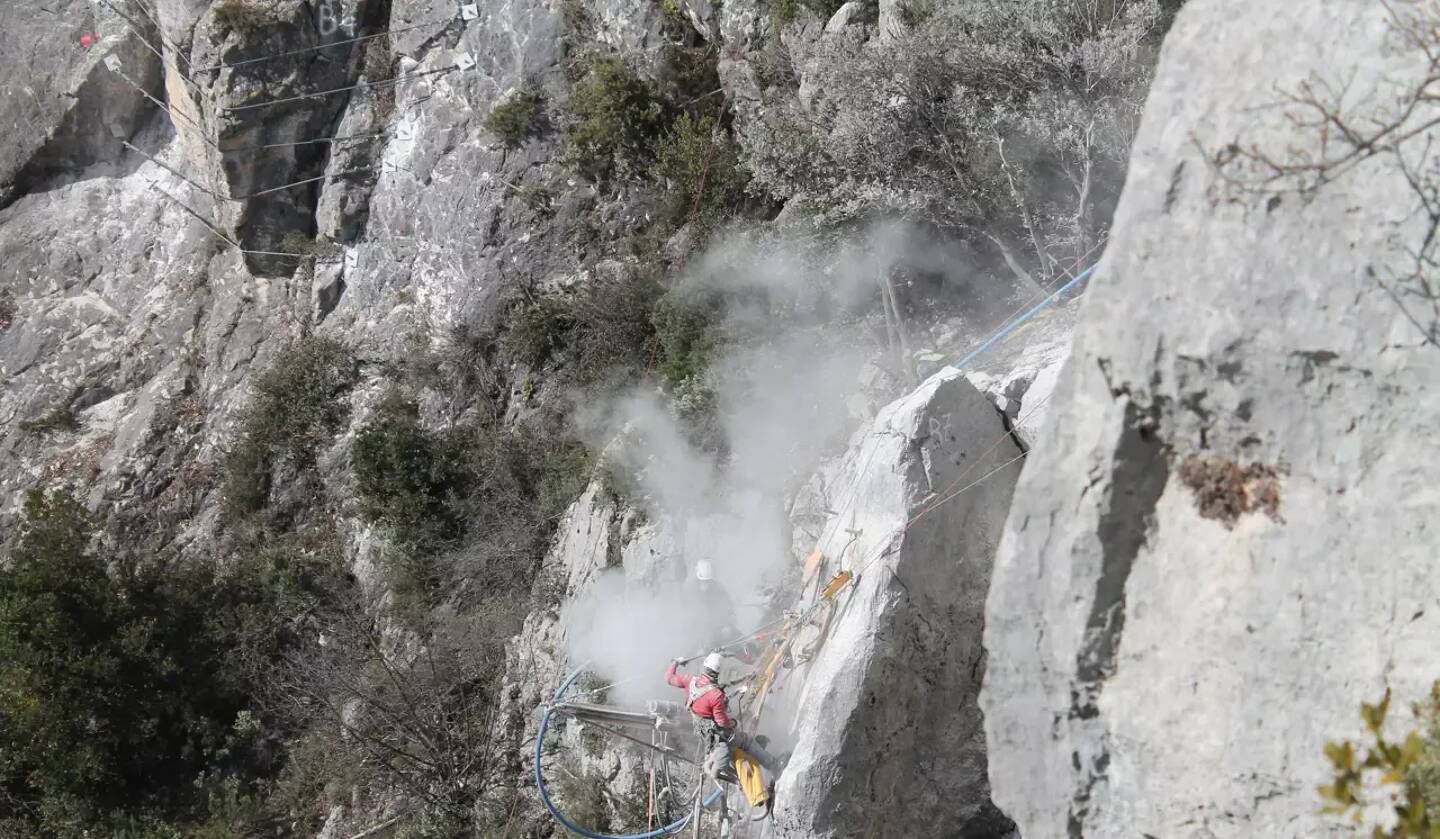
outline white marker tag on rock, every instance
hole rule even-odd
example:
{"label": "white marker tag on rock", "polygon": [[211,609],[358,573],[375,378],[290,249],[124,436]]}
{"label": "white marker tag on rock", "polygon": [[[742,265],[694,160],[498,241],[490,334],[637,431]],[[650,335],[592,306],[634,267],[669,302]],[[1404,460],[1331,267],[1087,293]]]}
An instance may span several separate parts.
{"label": "white marker tag on rock", "polygon": [[344,258],[344,269],[346,274],[352,273],[358,264],[358,260],[359,254],[357,249],[352,248],[346,250]]}
{"label": "white marker tag on rock", "polygon": [[476,66],[476,62],[469,53],[458,53],[455,59],[455,64],[461,71],[468,71]]}
{"label": "white marker tag on rock", "polygon": [[462,19],[467,21],[478,19],[478,4],[471,3],[461,5],[460,10]]}
{"label": "white marker tag on rock", "polygon": [[408,124],[402,124],[396,128],[395,135],[398,140],[405,141],[410,141],[414,139],[414,132],[412,127]]}
{"label": "white marker tag on rock", "polygon": [[104,64],[112,73],[119,74],[121,70],[121,63],[119,57],[113,53],[106,56],[104,60]]}

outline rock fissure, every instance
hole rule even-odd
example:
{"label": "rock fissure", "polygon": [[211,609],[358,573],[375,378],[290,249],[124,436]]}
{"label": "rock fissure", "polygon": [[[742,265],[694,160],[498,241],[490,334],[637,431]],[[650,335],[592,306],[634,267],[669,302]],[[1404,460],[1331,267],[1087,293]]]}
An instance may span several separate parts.
{"label": "rock fissure", "polygon": [[[1115,465],[1109,496],[1104,500],[1097,532],[1102,548],[1101,564],[1084,629],[1084,639],[1075,662],[1076,682],[1071,695],[1070,719],[1092,726],[1100,714],[1099,701],[1106,681],[1114,674],[1126,618],[1126,589],[1135,561],[1152,528],[1155,507],[1169,480],[1168,451],[1157,433],[1161,413],[1156,405],[1143,410],[1133,399],[1125,404],[1124,423],[1112,458]],[[1075,839],[1084,836],[1087,808],[1096,786],[1105,780],[1109,757],[1103,733],[1099,750],[1087,758],[1071,802],[1067,831]]]}

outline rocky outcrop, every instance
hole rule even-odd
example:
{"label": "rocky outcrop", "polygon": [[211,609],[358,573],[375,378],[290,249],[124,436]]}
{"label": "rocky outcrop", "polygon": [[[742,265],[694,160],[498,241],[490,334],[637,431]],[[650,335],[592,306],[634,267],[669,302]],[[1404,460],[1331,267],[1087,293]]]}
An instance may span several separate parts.
{"label": "rocky outcrop", "polygon": [[[987,658],[980,642],[991,562],[1017,473],[1019,448],[1007,437],[997,410],[954,370],[935,375],[913,393],[883,409],[830,481],[823,504],[831,513],[816,547],[827,557],[820,579],[848,569],[858,576],[843,593],[823,647],[791,677],[803,684],[796,705],[794,754],[778,785],[774,827],[779,835],[793,837],[1004,836],[1011,829],[1008,820],[989,802],[984,738],[976,696]],[[990,478],[958,495],[951,494],[993,470]],[[943,512],[925,516],[923,511],[940,502]]]}
{"label": "rocky outcrop", "polygon": [[[71,174],[101,162],[117,162],[127,156],[121,142],[131,138],[154,108],[153,103],[135,94],[130,82],[154,92],[158,89],[160,61],[141,39],[154,36],[154,28],[145,20],[123,15],[110,5],[83,0],[48,1],[16,0],[0,5],[0,93],[0,121],[6,140],[0,144],[0,208],[33,186],[61,174]],[[106,65],[124,66],[128,81]]]}
{"label": "rocky outcrop", "polygon": [[[295,244],[315,239],[320,184],[333,178],[342,186],[359,177],[373,182],[373,151],[380,139],[373,123],[395,104],[395,86],[407,77],[399,72],[387,38],[373,37],[387,28],[386,4],[373,0],[312,4],[288,0],[276,4],[249,6],[247,23],[238,23],[222,13],[227,7],[215,5],[195,25],[188,56],[178,54],[166,69],[173,121],[195,168],[196,187],[213,198],[215,220],[244,246],[251,270],[266,275],[292,272],[297,261],[276,253],[306,253]],[[340,131],[336,125],[351,106],[353,134]],[[367,83],[356,88],[364,56]],[[410,74],[418,81],[431,76]],[[348,165],[327,167],[338,160]]]}
{"label": "rocky outcrop", "polygon": [[[987,671],[983,697],[994,799],[1027,836],[1285,837],[1326,835],[1315,787],[1328,779],[1324,742],[1358,733],[1357,705],[1393,687],[1398,707],[1417,697],[1440,672],[1433,655],[1440,632],[1440,581],[1435,572],[1433,464],[1440,455],[1440,357],[1378,282],[1419,225],[1400,174],[1374,159],[1310,197],[1238,190],[1203,158],[1237,140],[1284,152],[1318,142],[1270,104],[1314,76],[1366,86],[1384,78],[1401,83],[1424,65],[1388,47],[1384,9],[1362,0],[1327,0],[1298,8],[1220,0],[1188,3],[1167,40],[1106,256],[1085,301],[1071,360],[1056,391],[1054,410],[1016,490],[986,609]],[[1357,88],[1345,101],[1372,102]]]}

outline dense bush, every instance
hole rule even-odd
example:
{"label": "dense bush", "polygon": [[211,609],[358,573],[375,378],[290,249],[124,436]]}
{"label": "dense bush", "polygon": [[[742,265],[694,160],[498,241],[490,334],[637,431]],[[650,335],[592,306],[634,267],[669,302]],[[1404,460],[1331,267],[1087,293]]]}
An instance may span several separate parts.
{"label": "dense bush", "polygon": [[1440,827],[1440,681],[1432,687],[1430,696],[1415,709],[1422,726],[1421,735],[1421,751],[1418,757],[1408,769],[1406,777],[1407,785],[1418,791],[1419,795],[1433,828]]}
{"label": "dense bush", "polygon": [[653,308],[662,291],[655,271],[648,269],[632,269],[611,277],[594,277],[585,283],[572,288],[540,295],[516,305],[510,331],[502,342],[512,357],[534,367],[561,352],[574,364],[577,378],[583,383],[594,383],[619,371],[632,375],[644,369],[653,347]]}
{"label": "dense bush", "polygon": [[538,367],[551,357],[552,353],[563,346],[566,337],[574,325],[571,296],[563,293],[541,295],[518,303],[512,311],[510,329],[504,340],[504,346],[511,356],[531,367]]}
{"label": "dense bush", "polygon": [[619,56],[594,54],[585,59],[583,76],[572,92],[570,104],[573,120],[566,133],[560,157],[565,164],[588,177],[603,178],[613,174],[623,177],[641,176],[655,158],[657,142],[673,117],[670,109],[657,95],[652,85],[637,77]]}
{"label": "dense bush", "polygon": [[416,405],[398,392],[390,393],[357,435],[353,456],[357,500],[362,517],[385,526],[391,538],[385,562],[388,582],[398,601],[413,617],[473,582],[492,594],[524,599],[557,518],[590,481],[593,460],[586,447],[566,437],[560,429],[507,428],[488,420],[436,432],[423,427]]}
{"label": "dense bush", "polygon": [[456,500],[467,491],[472,480],[468,463],[458,441],[426,430],[420,422],[417,407],[393,390],[377,408],[373,418],[361,429],[354,444],[352,459],[360,512],[366,519],[388,525],[395,541],[410,546],[425,547],[443,543],[454,538],[462,524],[455,509]]}
{"label": "dense bush", "polygon": [[0,768],[0,793],[4,793],[14,835],[74,835],[117,835],[123,826],[143,827],[153,835],[180,835],[164,826],[204,822],[213,796],[236,789],[268,770],[254,707],[257,678],[286,644],[285,618],[302,610],[300,590],[281,586],[275,563],[250,565],[225,575],[193,567],[120,567],[112,577],[103,558],[90,550],[91,526],[85,511],[65,492],[33,492],[26,496],[23,531],[7,565],[0,569]]}
{"label": "dense bush", "polygon": [[772,102],[752,134],[745,162],[757,185],[780,199],[799,198],[829,223],[880,214],[907,216],[966,234],[1023,279],[1035,275],[1046,278],[1088,254],[1103,239],[1121,188],[1130,146],[1151,75],[1162,17],[1156,0],[1121,0],[1105,4],[1035,0],[1015,3],[963,0],[906,18],[913,24],[889,39],[831,38],[821,46],[812,75],[817,99],[804,108],[794,99]]}
{"label": "dense bush", "polygon": [[539,93],[529,88],[523,88],[511,93],[493,108],[484,122],[487,128],[511,148],[517,148],[534,133],[543,105],[543,100]]}
{"label": "dense bush", "polygon": [[281,239],[278,246],[282,253],[303,257],[328,257],[337,253],[338,249],[337,245],[324,236],[312,237],[298,231],[289,231]]}
{"label": "dense bush", "polygon": [[713,301],[707,301],[694,296],[672,292],[660,300],[653,315],[660,351],[659,369],[667,385],[673,388],[702,382],[717,349],[719,336],[715,323],[720,311]]}
{"label": "dense bush", "polygon": [[264,508],[269,495],[273,470],[280,462],[299,470],[312,468],[320,449],[343,427],[349,416],[348,403],[341,397],[357,380],[358,368],[348,349],[334,339],[308,336],[280,354],[272,366],[257,378],[252,398],[243,416],[239,438],[227,455],[225,493],[228,506],[235,512],[248,513]]}
{"label": "dense bush", "polygon": [[683,113],[661,142],[656,169],[666,186],[667,210],[671,223],[684,223],[694,212],[698,228],[707,229],[743,201],[748,178],[739,164],[740,154],[738,147],[725,130],[717,128],[712,117],[693,118]]}

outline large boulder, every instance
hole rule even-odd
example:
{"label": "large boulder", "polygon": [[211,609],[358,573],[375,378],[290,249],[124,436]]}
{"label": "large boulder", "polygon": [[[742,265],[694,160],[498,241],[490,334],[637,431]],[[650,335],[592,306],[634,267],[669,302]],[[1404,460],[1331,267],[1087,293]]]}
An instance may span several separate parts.
{"label": "large boulder", "polygon": [[1364,0],[1326,0],[1299,6],[1204,0],[1187,5],[1167,39],[1106,256],[1083,306],[1072,357],[1056,391],[1056,406],[1020,481],[996,565],[985,619],[989,666],[982,696],[995,800],[1027,836],[1291,837],[1325,835],[1316,786],[1327,781],[1326,740],[1359,735],[1358,703],[1394,689],[1397,709],[1418,697],[1439,674],[1440,578],[1435,572],[1433,464],[1440,460],[1440,355],[1379,284],[1401,246],[1423,235],[1408,187],[1385,159],[1370,161],[1310,197],[1251,193],[1208,166],[1206,157],[1236,141],[1281,155],[1319,141],[1273,104],[1314,77],[1356,84],[1346,101],[1378,104],[1377,79],[1403,82],[1426,65],[1390,48],[1384,8]]}
{"label": "large boulder", "polygon": [[[909,395],[883,409],[831,481],[826,505],[832,512],[817,545],[827,560],[822,577],[848,568],[858,576],[844,592],[824,646],[788,680],[803,680],[794,727],[795,751],[777,789],[776,832],[787,837],[1005,836],[1011,823],[989,802],[984,739],[976,698],[986,662],[981,640],[984,601],[992,561],[1019,466],[1019,447],[1006,435],[998,411],[956,371],[946,369]],[[902,528],[930,505],[944,503],[902,533]]]}

